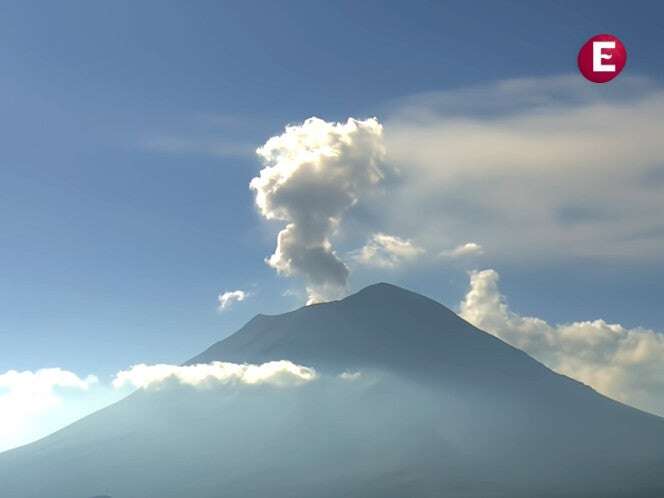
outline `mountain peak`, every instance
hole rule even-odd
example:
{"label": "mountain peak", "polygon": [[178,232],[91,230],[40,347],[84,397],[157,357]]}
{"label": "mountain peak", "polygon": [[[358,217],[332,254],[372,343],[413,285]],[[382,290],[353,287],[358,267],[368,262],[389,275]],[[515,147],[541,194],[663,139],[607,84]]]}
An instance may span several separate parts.
{"label": "mountain peak", "polygon": [[389,290],[403,291],[406,290],[394,284],[387,282],[376,282],[365,287],[358,292],[378,290],[384,289]]}
{"label": "mountain peak", "polygon": [[413,299],[421,301],[428,301],[442,307],[442,305],[422,295],[412,291],[387,282],[379,282],[367,286],[342,300],[342,302],[349,301],[351,302],[360,299],[368,299],[372,301],[378,301],[383,302],[387,301],[394,302],[398,302],[405,304]]}
{"label": "mountain peak", "polygon": [[376,282],[378,283],[371,284],[365,287],[354,294],[353,295],[378,293],[383,294],[390,294],[413,293],[405,289],[396,285],[386,282]]}
{"label": "mountain peak", "polygon": [[201,354],[189,360],[188,364],[227,361],[239,363],[262,363],[267,361],[288,359],[296,363],[324,370],[340,371],[367,368],[407,370],[425,375],[442,375],[462,377],[495,376],[495,371],[508,372],[515,378],[530,378],[541,375],[545,369],[522,352],[477,329],[441,304],[424,296],[389,283],[381,282],[369,286],[341,300],[304,307],[282,315],[264,316],[258,315],[236,333],[213,345]]}

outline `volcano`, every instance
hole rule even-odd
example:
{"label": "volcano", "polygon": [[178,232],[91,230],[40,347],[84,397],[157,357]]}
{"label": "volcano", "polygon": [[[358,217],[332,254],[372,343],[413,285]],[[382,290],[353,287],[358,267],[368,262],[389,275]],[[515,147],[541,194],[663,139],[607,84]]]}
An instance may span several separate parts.
{"label": "volcano", "polygon": [[664,420],[604,397],[587,386],[550,370],[523,352],[478,329],[433,300],[389,284],[376,284],[340,301],[312,305],[277,316],[258,315],[239,330],[185,363],[189,365],[218,362],[259,364],[282,359],[317,370],[317,380],[291,387],[216,385],[199,388],[171,383],[159,389],[144,389],[37,442],[0,454],[0,495],[15,498],[86,498],[105,495],[114,498],[328,497],[449,498],[531,497],[663,497],[664,489]]}

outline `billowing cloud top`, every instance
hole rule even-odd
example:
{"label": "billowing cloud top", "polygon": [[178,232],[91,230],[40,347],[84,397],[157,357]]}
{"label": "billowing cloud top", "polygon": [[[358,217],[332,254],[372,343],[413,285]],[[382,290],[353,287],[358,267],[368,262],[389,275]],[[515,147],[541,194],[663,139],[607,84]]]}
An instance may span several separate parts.
{"label": "billowing cloud top", "polygon": [[300,125],[287,126],[283,134],[271,138],[256,151],[265,166],[251,182],[250,187],[255,193],[255,202],[261,214],[267,219],[286,221],[287,225],[278,235],[276,251],[266,262],[280,273],[289,276],[302,276],[306,283],[310,302],[337,297],[345,291],[349,268],[335,255],[331,239],[345,212],[385,177],[381,165],[385,154],[382,125],[374,118],[363,120],[350,119],[345,123],[331,123],[318,118],[310,118]]}
{"label": "billowing cloud top", "polygon": [[127,385],[139,388],[155,388],[168,381],[175,381],[181,384],[197,387],[208,386],[218,384],[235,384],[254,385],[267,384],[275,386],[286,386],[297,385],[315,380],[318,376],[314,369],[297,365],[289,361],[273,361],[258,365],[254,364],[238,364],[226,362],[213,362],[209,364],[200,364],[183,366],[164,364],[149,365],[143,364],[135,365],[128,369],[118,372],[113,382],[113,387],[117,389]]}

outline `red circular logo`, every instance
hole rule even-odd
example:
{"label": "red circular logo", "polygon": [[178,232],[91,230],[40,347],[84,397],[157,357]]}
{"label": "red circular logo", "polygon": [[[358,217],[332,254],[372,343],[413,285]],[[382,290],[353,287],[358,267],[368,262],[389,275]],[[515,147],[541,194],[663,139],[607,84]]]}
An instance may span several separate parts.
{"label": "red circular logo", "polygon": [[627,58],[627,53],[625,48],[621,41],[615,36],[610,34],[598,34],[589,39],[581,48],[579,51],[577,59],[579,69],[585,78],[594,83],[605,83],[610,81],[620,74],[625,65]]}

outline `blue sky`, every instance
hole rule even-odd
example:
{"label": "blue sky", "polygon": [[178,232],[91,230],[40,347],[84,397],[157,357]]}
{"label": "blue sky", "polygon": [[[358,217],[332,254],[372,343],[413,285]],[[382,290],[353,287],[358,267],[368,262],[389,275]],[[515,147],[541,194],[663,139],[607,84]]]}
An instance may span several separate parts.
{"label": "blue sky", "polygon": [[[468,117],[500,100],[507,109],[489,112],[489,121],[520,106],[518,95],[495,89],[502,81],[526,78],[535,82],[534,96],[551,98],[551,111],[575,98],[638,107],[642,95],[656,94],[664,83],[662,10],[653,3],[489,2],[471,5],[465,2],[291,2],[197,2],[141,2],[29,4],[15,2],[0,7],[0,132],[3,136],[0,169],[0,372],[57,367],[103,379],[134,363],[182,362],[236,329],[257,312],[282,312],[303,304],[302,281],[278,276],[264,261],[274,251],[276,234],[284,224],[267,222],[257,211],[248,183],[263,167],[253,151],[291,124],[315,115],[328,121],[377,116],[389,138],[409,136],[402,112],[414,98],[419,110],[442,100],[463,100]],[[482,259],[408,265],[403,268],[355,268],[350,276],[351,291],[380,279],[402,284],[457,307],[469,287],[467,271],[493,267],[501,274],[501,290],[514,310],[555,323],[599,319],[664,331],[664,263],[648,245],[612,253],[589,245],[580,253],[533,247],[533,253],[508,245],[499,249],[500,236],[484,241],[478,227],[464,228],[476,213],[469,205],[474,191],[459,190],[437,209],[456,214],[455,237],[443,241],[453,246],[478,239],[483,248]],[[576,70],[576,52],[587,38],[602,31],[619,35],[629,52],[627,67],[609,89],[584,82]],[[404,205],[403,220],[384,218],[376,229],[424,244],[421,228],[408,221],[421,216]],[[595,219],[598,233],[604,229],[602,218],[580,195],[578,203],[559,206],[561,220]],[[237,289],[248,291],[250,297],[220,314],[217,308],[217,293]],[[643,164],[651,185],[664,184],[656,148]],[[349,235],[339,237],[337,251],[348,254],[366,241]],[[365,231],[376,214],[369,208],[346,233]],[[447,102],[437,120],[455,112]],[[478,94],[462,94],[468,88],[482,88]],[[630,141],[623,133],[615,142]]]}

